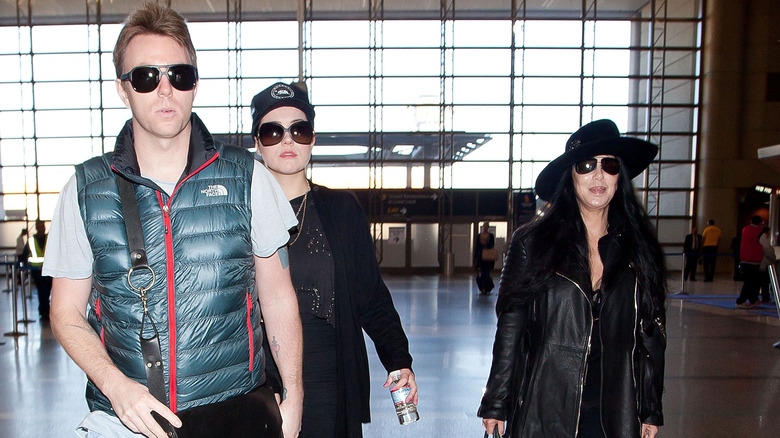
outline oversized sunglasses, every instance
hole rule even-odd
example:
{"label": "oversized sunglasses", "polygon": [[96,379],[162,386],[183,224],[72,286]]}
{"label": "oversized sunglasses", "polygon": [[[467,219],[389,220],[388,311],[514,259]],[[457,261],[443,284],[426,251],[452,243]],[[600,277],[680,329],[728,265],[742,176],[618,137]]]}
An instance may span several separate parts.
{"label": "oversized sunglasses", "polygon": [[309,121],[303,120],[291,124],[289,128],[285,128],[281,124],[274,122],[263,123],[260,127],[256,136],[261,144],[266,147],[275,145],[279,143],[283,140],[285,133],[289,133],[292,139],[299,144],[311,144],[313,141],[314,133],[312,124]]}
{"label": "oversized sunglasses", "polygon": [[195,88],[198,77],[197,69],[193,65],[187,64],[176,64],[172,65],[161,65],[139,66],[120,76],[120,80],[125,81],[129,81],[135,91],[139,93],[148,93],[154,91],[159,85],[161,78],[161,73],[165,73],[171,85],[176,89],[182,91],[189,91]]}
{"label": "oversized sunglasses", "polygon": [[607,157],[602,158],[590,158],[579,162],[574,165],[574,168],[577,173],[581,175],[587,174],[596,170],[598,164],[600,161],[602,170],[609,175],[618,175],[620,168],[620,162],[617,158]]}

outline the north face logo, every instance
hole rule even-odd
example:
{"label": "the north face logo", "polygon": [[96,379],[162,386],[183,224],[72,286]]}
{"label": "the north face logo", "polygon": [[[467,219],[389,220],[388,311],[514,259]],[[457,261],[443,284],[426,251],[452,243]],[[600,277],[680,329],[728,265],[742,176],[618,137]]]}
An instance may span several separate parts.
{"label": "the north face logo", "polygon": [[208,197],[223,196],[227,196],[228,192],[226,188],[222,185],[209,185],[208,188],[201,190],[201,193]]}

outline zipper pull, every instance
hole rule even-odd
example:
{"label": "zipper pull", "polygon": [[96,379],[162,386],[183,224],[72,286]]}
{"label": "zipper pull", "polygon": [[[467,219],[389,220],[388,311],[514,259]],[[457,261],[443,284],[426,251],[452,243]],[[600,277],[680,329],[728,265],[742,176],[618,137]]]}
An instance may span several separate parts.
{"label": "zipper pull", "polygon": [[169,229],[168,225],[169,219],[169,208],[167,204],[166,204],[162,206],[162,210],[164,215],[164,232],[166,235],[169,234]]}

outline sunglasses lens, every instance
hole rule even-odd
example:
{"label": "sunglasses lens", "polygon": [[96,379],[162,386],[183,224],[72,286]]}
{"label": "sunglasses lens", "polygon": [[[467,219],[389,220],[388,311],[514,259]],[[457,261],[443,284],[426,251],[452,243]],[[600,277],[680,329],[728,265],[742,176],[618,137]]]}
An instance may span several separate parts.
{"label": "sunglasses lens", "polygon": [[611,175],[618,175],[620,168],[620,163],[618,159],[614,158],[602,158],[601,161],[602,170],[607,173]]}
{"label": "sunglasses lens", "polygon": [[282,126],[274,123],[265,123],[260,126],[258,133],[258,137],[260,142],[263,146],[272,146],[277,144],[281,142],[284,136],[285,131]]}
{"label": "sunglasses lens", "polygon": [[[121,78],[129,80],[134,90],[140,93],[148,93],[153,91],[158,87],[160,80],[160,68],[155,66],[141,66],[133,69],[125,76]],[[181,91],[189,91],[195,88],[197,81],[197,70],[194,66],[187,64],[169,65],[166,71],[169,81],[174,88]]]}
{"label": "sunglasses lens", "polygon": [[307,121],[300,121],[291,125],[289,129],[292,139],[296,142],[300,144],[311,144],[313,140],[313,128],[311,123]]}
{"label": "sunglasses lens", "polygon": [[312,144],[314,134],[312,124],[307,121],[300,121],[294,123],[287,129],[276,123],[265,123],[260,126],[257,137],[263,146],[272,146],[280,143],[283,139],[286,132],[290,132],[291,138],[296,142],[300,144]]}
{"label": "sunglasses lens", "polygon": [[595,170],[598,162],[596,158],[590,158],[592,159],[587,159],[579,162],[575,164],[575,169],[576,173],[581,174],[586,174],[591,172]]}
{"label": "sunglasses lens", "polygon": [[195,88],[197,80],[197,71],[194,66],[186,64],[181,64],[177,65],[169,66],[167,73],[171,85],[178,90],[183,91],[189,91]]}
{"label": "sunglasses lens", "polygon": [[152,67],[136,67],[130,71],[129,75],[128,75],[130,83],[135,91],[141,93],[147,93],[153,91],[157,86],[159,82],[159,69]]}

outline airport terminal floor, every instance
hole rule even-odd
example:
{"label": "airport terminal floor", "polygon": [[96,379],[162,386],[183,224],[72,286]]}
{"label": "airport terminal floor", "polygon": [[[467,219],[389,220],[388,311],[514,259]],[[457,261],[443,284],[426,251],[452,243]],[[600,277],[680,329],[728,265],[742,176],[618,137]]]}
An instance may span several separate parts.
{"label": "airport terminal floor", "polygon": [[[665,424],[658,437],[712,438],[755,437],[780,437],[780,350],[772,347],[780,338],[777,310],[769,305],[747,310],[734,308],[734,300],[742,284],[724,276],[710,282],[687,283],[686,295],[674,294],[681,290],[680,282],[674,278],[669,281],[671,295],[668,301],[668,343],[664,402]],[[418,422],[403,426],[398,423],[388,391],[382,385],[386,377],[370,342],[372,423],[364,426],[365,438],[444,437],[483,437],[481,424],[476,412],[489,370],[496,319],[494,310],[496,295],[480,296],[472,276],[458,275],[449,278],[438,276],[385,276],[409,338],[420,395]],[[84,395],[85,376],[60,347],[47,324],[40,321],[21,323],[14,329],[11,292],[0,292],[0,332],[26,332],[21,336],[2,336],[0,342],[0,426],[0,437],[75,437],[73,430],[87,411]],[[38,319],[36,298],[29,298],[26,303],[32,319]]]}

